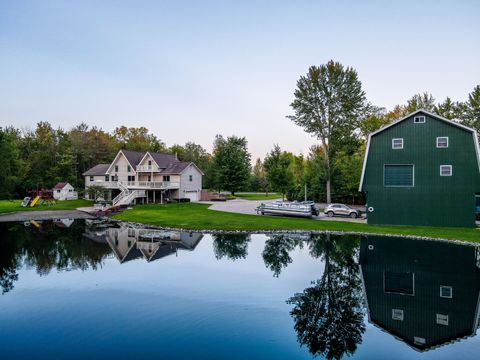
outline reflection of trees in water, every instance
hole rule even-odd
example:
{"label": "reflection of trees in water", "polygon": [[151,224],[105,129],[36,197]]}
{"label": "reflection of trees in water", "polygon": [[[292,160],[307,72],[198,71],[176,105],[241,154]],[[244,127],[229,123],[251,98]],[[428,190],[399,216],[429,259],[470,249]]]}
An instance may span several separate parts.
{"label": "reflection of trees in water", "polygon": [[357,344],[361,343],[365,327],[363,320],[364,313],[361,289],[361,281],[358,266],[355,261],[356,249],[358,249],[358,237],[340,237],[332,235],[323,235],[313,237],[309,245],[311,255],[322,259],[325,264],[324,272],[321,278],[313,282],[311,287],[306,288],[302,293],[297,293],[286,302],[294,306],[290,313],[295,321],[295,328],[298,340],[302,345],[306,345],[313,355],[322,355],[329,359],[338,359],[345,355],[352,355],[356,350]]}
{"label": "reflection of trees in water", "polygon": [[48,274],[52,269],[61,270],[72,270],[77,269],[84,270],[91,269],[96,270],[106,256],[110,254],[111,250],[107,244],[98,243],[84,238],[83,234],[85,229],[83,222],[76,221],[69,229],[61,229],[54,226],[52,222],[42,224],[41,232],[27,228],[20,224],[11,224],[0,226],[0,232],[2,239],[0,243],[0,284],[4,293],[13,289],[14,282],[18,280],[17,270],[22,264],[35,268],[40,275]]}
{"label": "reflection of trees in water", "polygon": [[213,246],[215,255],[217,259],[221,259],[225,257],[232,260],[243,259],[247,257],[248,251],[248,243],[250,240],[250,234],[219,234],[217,235],[213,235]]}
{"label": "reflection of trees in water", "polygon": [[294,238],[290,235],[286,234],[282,234],[278,235],[272,235],[265,243],[265,247],[263,251],[262,256],[264,260],[265,265],[273,272],[275,277],[279,276],[283,268],[287,267],[292,261],[292,259],[289,253],[294,250],[296,246],[302,246],[303,242],[299,240]]}
{"label": "reflection of trees in water", "polygon": [[15,283],[18,279],[17,268],[18,270],[18,259],[17,254],[18,252],[18,248],[14,240],[10,237],[2,236],[0,243],[0,285],[2,289],[2,294],[3,294],[13,289]]}

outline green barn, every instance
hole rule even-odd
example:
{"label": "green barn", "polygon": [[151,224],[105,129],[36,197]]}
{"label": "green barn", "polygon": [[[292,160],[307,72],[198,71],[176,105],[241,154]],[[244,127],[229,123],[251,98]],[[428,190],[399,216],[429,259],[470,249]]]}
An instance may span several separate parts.
{"label": "green barn", "polygon": [[369,135],[359,189],[367,194],[367,220],[369,224],[414,225],[456,227],[474,227],[476,202],[480,194],[480,151],[476,132],[472,129],[424,110],[418,110],[395,122]]}
{"label": "green barn", "polygon": [[426,351],[475,335],[479,326],[480,316],[480,250],[479,246],[460,245],[449,242],[435,242],[415,239],[368,236],[361,239],[359,260],[364,293],[367,303],[368,321],[386,331],[418,351]]}

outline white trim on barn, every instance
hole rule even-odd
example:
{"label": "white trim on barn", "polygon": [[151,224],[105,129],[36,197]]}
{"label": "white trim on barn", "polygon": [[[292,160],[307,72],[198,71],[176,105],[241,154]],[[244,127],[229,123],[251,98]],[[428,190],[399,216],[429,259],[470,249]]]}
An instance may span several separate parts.
{"label": "white trim on barn", "polygon": [[455,126],[472,133],[475,148],[477,157],[477,163],[480,171],[480,147],[478,138],[477,133],[474,129],[445,118],[441,116],[422,109],[420,109],[415,111],[372,133],[368,137],[367,147],[364,159],[361,176],[359,187],[359,191],[363,191],[363,184],[366,167],[370,148],[371,138],[375,135],[386,130],[391,127],[392,127],[401,122],[406,120],[411,117],[420,112],[437,119],[445,122],[451,125]]}

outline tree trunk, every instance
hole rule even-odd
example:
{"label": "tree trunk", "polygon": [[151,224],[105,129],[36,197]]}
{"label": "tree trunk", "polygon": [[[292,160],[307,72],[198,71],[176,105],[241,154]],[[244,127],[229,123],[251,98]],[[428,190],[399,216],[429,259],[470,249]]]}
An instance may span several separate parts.
{"label": "tree trunk", "polygon": [[326,192],[327,200],[327,204],[330,204],[331,202],[331,180],[328,178],[326,181]]}

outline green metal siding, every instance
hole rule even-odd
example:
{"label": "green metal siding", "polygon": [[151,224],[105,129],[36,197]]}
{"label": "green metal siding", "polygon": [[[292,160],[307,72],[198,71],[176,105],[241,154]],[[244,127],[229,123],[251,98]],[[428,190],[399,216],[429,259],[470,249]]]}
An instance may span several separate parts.
{"label": "green metal siding", "polygon": [[[367,212],[369,224],[417,225],[463,227],[475,227],[475,193],[480,192],[480,175],[472,133],[438,119],[426,115],[426,122],[419,124],[413,123],[413,116],[371,137],[369,152],[364,175],[363,191],[367,192],[367,206],[373,208],[374,212]],[[385,164],[414,164],[414,187],[384,187],[384,168]],[[449,148],[436,148],[436,137],[449,137]],[[440,176],[440,165],[453,165],[453,176]],[[392,138],[404,138],[404,149],[392,149]]]}
{"label": "green metal siding", "polygon": [[[360,262],[371,321],[415,347],[423,349],[442,344],[475,333],[476,313],[480,290],[480,270],[476,265],[476,247],[449,243],[425,241],[414,239],[369,236],[361,239]],[[414,275],[414,296],[384,292],[384,276],[385,272],[396,272]],[[440,286],[452,286],[452,298],[440,298]],[[449,316],[449,326],[436,324],[436,314],[444,314]],[[404,321],[392,320],[392,309],[401,309],[404,313]],[[413,344],[415,336],[426,338],[425,346],[417,346]]]}

